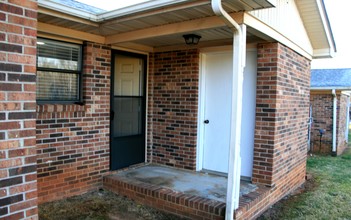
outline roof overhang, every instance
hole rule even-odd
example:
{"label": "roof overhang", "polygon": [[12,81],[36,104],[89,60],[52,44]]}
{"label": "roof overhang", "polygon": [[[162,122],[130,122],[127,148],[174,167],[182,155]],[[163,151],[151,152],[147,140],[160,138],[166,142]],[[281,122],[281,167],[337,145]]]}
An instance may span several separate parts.
{"label": "roof overhang", "polygon": [[334,90],[351,91],[351,87],[334,87],[330,86],[332,87],[310,87],[311,90],[316,90],[314,91],[323,90],[329,90],[327,91],[331,90],[336,89]]}
{"label": "roof overhang", "polygon": [[311,87],[310,89],[310,93],[311,95],[324,94],[333,94],[333,90],[335,90],[336,94],[341,95],[339,94],[343,94],[347,96],[351,96],[351,87]]}
{"label": "roof overhang", "polygon": [[[61,39],[66,37],[75,40],[89,41],[94,40],[94,42],[109,44],[113,46],[151,52],[162,48],[179,47],[184,47],[182,35],[188,33],[194,33],[202,36],[199,46],[207,47],[205,45],[215,46],[232,44],[232,32],[224,23],[224,22],[213,13],[210,0],[155,0],[99,14],[93,14],[52,1],[48,0],[39,0],[38,31],[38,36]],[[276,0],[223,0],[223,4],[225,8],[239,24],[243,23],[243,11],[248,11],[272,7],[274,6]],[[264,41],[254,34],[248,34],[249,43],[250,39]]]}
{"label": "roof overhang", "polygon": [[[38,35],[43,37],[52,36],[58,38],[66,37],[74,40],[91,41],[108,44],[121,48],[128,48],[148,52],[163,50],[162,48],[181,48],[185,46],[181,35],[187,33],[194,33],[202,36],[200,46],[206,47],[206,45],[216,46],[228,44],[232,44],[232,32],[212,11],[210,0],[155,0],[99,14],[94,14],[49,0],[39,0]],[[228,11],[238,24],[245,24],[249,21],[247,32],[247,43],[253,43],[271,41],[278,41],[283,43],[308,58],[315,58],[330,57],[335,51],[335,44],[325,10],[323,2],[319,0],[297,0],[300,4],[302,18],[307,30],[312,28],[314,19],[318,28],[318,37],[323,39],[319,42],[316,34],[311,29],[308,33],[314,49],[313,55],[277,31],[270,28],[268,24],[251,19],[247,11],[274,7],[277,0],[223,0],[224,8]],[[309,7],[302,7],[302,2],[313,2]],[[309,18],[308,14],[311,8],[313,12]],[[266,35],[265,31],[273,34]],[[257,29],[249,27],[257,27],[261,27]]]}
{"label": "roof overhang", "polygon": [[331,58],[335,56],[336,50],[336,46],[331,27],[329,21],[324,2],[323,0],[295,0],[298,7],[304,24],[312,45],[314,50],[313,51],[313,59],[324,58]]}

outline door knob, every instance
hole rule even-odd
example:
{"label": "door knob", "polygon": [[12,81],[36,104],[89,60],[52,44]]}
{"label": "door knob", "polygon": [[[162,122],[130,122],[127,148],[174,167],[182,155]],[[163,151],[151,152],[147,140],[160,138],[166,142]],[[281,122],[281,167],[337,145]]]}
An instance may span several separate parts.
{"label": "door knob", "polygon": [[205,120],[204,122],[205,124],[209,124],[209,120]]}

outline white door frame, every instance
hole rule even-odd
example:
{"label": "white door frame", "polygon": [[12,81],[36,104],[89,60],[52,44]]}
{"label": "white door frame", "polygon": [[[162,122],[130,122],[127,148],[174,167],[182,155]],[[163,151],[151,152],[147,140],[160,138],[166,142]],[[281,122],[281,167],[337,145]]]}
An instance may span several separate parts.
{"label": "white door frame", "polygon": [[[222,52],[232,51],[232,46],[225,46],[221,47],[218,47],[202,49],[200,52],[200,65],[199,76],[199,91],[198,98],[199,96],[198,112],[197,143],[197,148],[196,167],[196,171],[200,171],[203,169],[203,165],[204,141],[205,124],[203,123],[205,119],[205,84],[206,80],[205,75],[206,77],[205,68],[205,59],[207,54],[224,53]],[[251,52],[253,51],[257,52],[257,48],[253,47],[252,48],[248,47],[246,49],[247,52]]]}
{"label": "white door frame", "polygon": [[232,50],[232,46],[223,46],[221,47],[205,48],[200,51],[200,57],[199,84],[199,91],[198,98],[199,96],[198,113],[198,117],[197,142],[196,171],[201,171],[203,168],[203,163],[204,143],[204,131],[205,127],[203,121],[205,120],[204,116],[205,116],[205,75],[205,62],[204,62],[207,54],[221,53]]}

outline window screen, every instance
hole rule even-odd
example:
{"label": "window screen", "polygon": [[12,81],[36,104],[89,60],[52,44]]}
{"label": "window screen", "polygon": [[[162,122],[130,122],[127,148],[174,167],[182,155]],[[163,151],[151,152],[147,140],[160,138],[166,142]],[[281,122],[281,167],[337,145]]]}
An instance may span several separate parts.
{"label": "window screen", "polygon": [[38,38],[37,53],[37,101],[52,102],[76,102],[80,101],[81,94],[80,90],[82,53],[82,49],[81,45],[74,44]]}

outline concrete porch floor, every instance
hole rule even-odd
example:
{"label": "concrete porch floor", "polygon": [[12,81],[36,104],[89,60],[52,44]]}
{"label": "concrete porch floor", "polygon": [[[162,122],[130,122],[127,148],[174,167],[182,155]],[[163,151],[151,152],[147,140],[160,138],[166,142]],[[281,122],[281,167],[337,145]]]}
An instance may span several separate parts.
{"label": "concrete porch floor", "polygon": [[[129,168],[104,177],[102,186],[106,189],[121,195],[129,197],[139,203],[167,212],[175,214],[179,216],[191,219],[224,219],[226,205],[225,200],[227,181],[227,177],[199,172],[194,172],[176,169],[171,167],[167,167],[155,165],[146,165],[139,167]],[[241,181],[239,203],[239,207],[235,212],[235,218],[240,219],[245,219],[250,216],[259,214],[257,208],[267,203],[269,198],[270,189],[264,186],[251,184],[246,181]]]}
{"label": "concrete porch floor", "polygon": [[[194,172],[176,169],[169,167],[153,165],[147,165],[141,167],[129,169],[125,171],[114,174],[117,177],[122,177],[130,179],[134,182],[147,183],[152,185],[171,189],[174,191],[189,195],[193,195],[218,201],[225,202],[226,198],[227,178],[223,176],[199,172]],[[246,181],[241,181],[240,188],[240,196],[245,195],[256,190],[256,186]]]}

